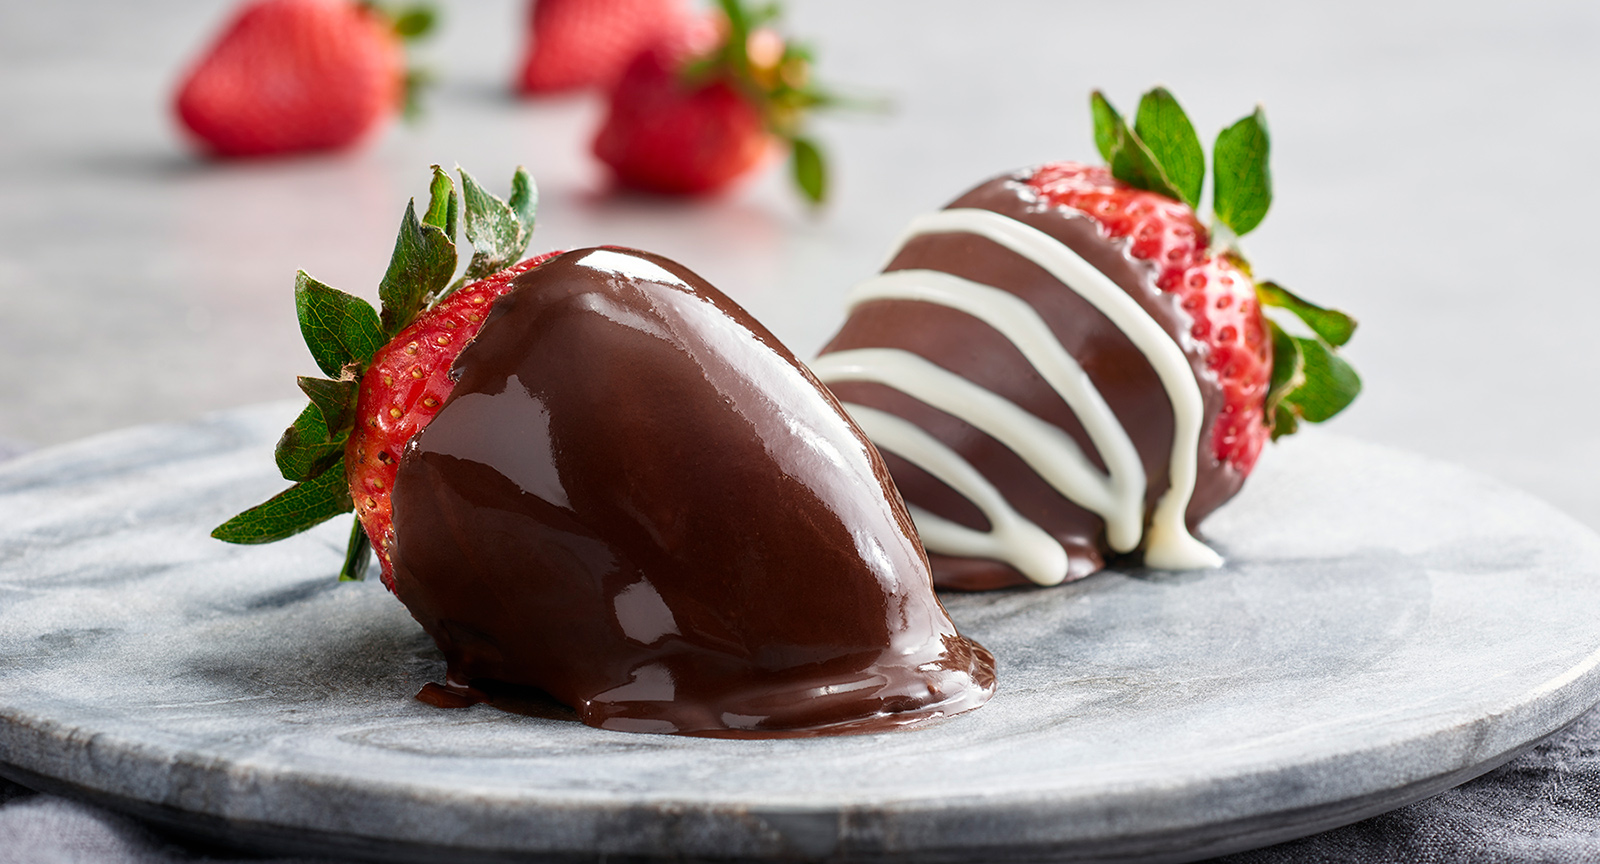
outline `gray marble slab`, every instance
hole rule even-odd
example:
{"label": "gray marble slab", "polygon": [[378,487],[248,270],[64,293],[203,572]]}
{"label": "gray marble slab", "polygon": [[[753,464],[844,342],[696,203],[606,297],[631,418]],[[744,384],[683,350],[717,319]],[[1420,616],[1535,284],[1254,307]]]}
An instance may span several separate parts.
{"label": "gray marble slab", "polygon": [[1487,770],[1576,718],[1600,698],[1599,538],[1545,504],[1460,468],[1339,437],[1316,433],[1271,450],[1244,494],[1205,526],[1229,566],[1200,573],[1108,572],[1056,590],[947,596],[952,615],[999,656],[1000,691],[986,708],[921,729],[878,735],[792,741],[722,741],[602,732],[565,719],[428,708],[410,697],[444,670],[431,643],[378,583],[337,584],[343,523],[268,547],[230,547],[207,538],[210,525],[278,488],[268,446],[295,406],[279,404],[219,415],[196,424],[137,428],[26,455],[0,468],[0,772],[39,787],[76,794],[171,825],[267,851],[346,854],[384,860],[633,857],[865,860],[1189,860],[1309,833],[1412,801]]}

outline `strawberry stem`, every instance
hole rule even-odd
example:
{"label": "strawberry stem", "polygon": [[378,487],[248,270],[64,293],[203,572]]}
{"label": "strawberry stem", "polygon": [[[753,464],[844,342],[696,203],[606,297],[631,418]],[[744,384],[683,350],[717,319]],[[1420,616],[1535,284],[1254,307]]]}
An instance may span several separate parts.
{"label": "strawberry stem", "polygon": [[360,520],[353,520],[352,532],[347,547],[345,560],[339,575],[339,581],[363,581],[371,560],[371,542]]}

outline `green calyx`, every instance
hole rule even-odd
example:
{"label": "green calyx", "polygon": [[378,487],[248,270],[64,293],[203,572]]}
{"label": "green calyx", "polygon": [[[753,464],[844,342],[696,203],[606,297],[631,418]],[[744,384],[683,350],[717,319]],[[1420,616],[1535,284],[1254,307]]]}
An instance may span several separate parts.
{"label": "green calyx", "polygon": [[1362,387],[1360,376],[1336,351],[1350,339],[1357,325],[1355,320],[1343,312],[1318,306],[1297,296],[1276,283],[1268,281],[1257,284],[1257,298],[1264,308],[1282,309],[1301,321],[1311,331],[1309,336],[1290,335],[1272,318],[1266,319],[1274,349],[1272,374],[1266,399],[1266,421],[1271,425],[1273,440],[1297,431],[1300,421],[1322,422],[1338,414],[1356,398]]}
{"label": "green calyx", "polygon": [[[1116,178],[1132,186],[1165,195],[1199,210],[1206,172],[1205,154],[1196,130],[1172,93],[1158,86],[1142,96],[1131,129],[1099,90],[1090,94],[1096,146]],[[1226,227],[1234,238],[1241,237],[1258,226],[1270,205],[1272,196],[1268,159],[1270,144],[1263,110],[1259,109],[1219,133],[1213,149],[1213,222]]]}
{"label": "green calyx", "polygon": [[[485,192],[466,171],[458,168],[463,188],[459,196],[449,175],[434,165],[428,207],[419,220],[414,201],[408,203],[389,264],[378,289],[382,311],[375,310],[367,301],[327,286],[300,270],[296,277],[295,302],[302,333],[314,361],[327,378],[299,377],[298,384],[310,402],[276,444],[275,459],[282,476],[296,485],[218,526],[211,536],[232,543],[268,543],[291,536],[353,509],[344,466],[345,445],[358,420],[355,413],[360,380],[376,352],[419,317],[468,281],[480,279],[514,264],[524,253],[533,231],[537,194],[527,171],[519,166],[513,177],[509,201]],[[361,579],[366,567],[369,541],[357,520],[341,579]],[[462,222],[473,253],[461,277],[453,281],[458,263],[455,237]]]}
{"label": "green calyx", "polygon": [[[1357,322],[1347,314],[1313,304],[1273,282],[1259,282],[1256,295],[1264,309],[1277,309],[1299,320],[1311,335],[1293,336],[1269,316],[1267,320],[1275,356],[1264,412],[1274,439],[1296,431],[1300,421],[1321,422],[1341,412],[1361,390],[1360,376],[1336,352],[1352,336]],[[1198,212],[1206,176],[1204,150],[1191,122],[1170,91],[1158,86],[1142,96],[1131,129],[1100,91],[1090,94],[1096,146],[1118,181],[1179,200]],[[1270,142],[1264,111],[1260,108],[1219,132],[1212,153],[1213,173],[1211,230],[1217,250],[1247,273],[1251,272],[1238,248],[1238,239],[1260,225],[1273,199],[1268,161]]]}
{"label": "green calyx", "polygon": [[813,58],[810,49],[803,44],[783,39],[772,27],[781,16],[780,4],[772,3],[748,10],[741,0],[717,0],[727,24],[727,36],[714,51],[689,63],[684,72],[688,80],[697,83],[721,76],[735,85],[761,110],[768,130],[789,144],[791,177],[805,198],[814,205],[821,204],[828,195],[828,175],[825,157],[816,142],[804,134],[804,120],[812,110],[851,105],[847,100],[815,85],[810,79]]}
{"label": "green calyx", "polygon": [[431,35],[437,25],[438,17],[437,10],[429,3],[417,3],[406,5],[379,2],[369,0],[362,5],[384,16],[391,24],[396,35],[406,41],[413,41]]}

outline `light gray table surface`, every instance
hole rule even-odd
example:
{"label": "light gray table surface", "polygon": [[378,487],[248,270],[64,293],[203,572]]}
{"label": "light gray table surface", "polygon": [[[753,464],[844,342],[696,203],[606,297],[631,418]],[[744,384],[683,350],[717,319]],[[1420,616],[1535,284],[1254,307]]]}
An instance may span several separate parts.
{"label": "light gray table surface", "polygon": [[1126,111],[1156,81],[1173,88],[1207,138],[1261,101],[1271,121],[1276,204],[1246,245],[1258,272],[1361,317],[1362,328],[1347,352],[1368,382],[1360,401],[1331,425],[1340,433],[1459,463],[1526,490],[1600,529],[1600,404],[1593,396],[1600,360],[1592,336],[1600,295],[1589,257],[1596,227],[1600,6],[1590,2],[1121,3],[790,0],[790,27],[817,44],[822,77],[895,100],[892,114],[836,117],[816,124],[835,166],[836,198],[817,215],[798,205],[776,168],[720,199],[683,203],[611,195],[586,147],[601,106],[590,97],[519,103],[506,94],[522,36],[520,2],[446,2],[442,33],[421,51],[441,77],[419,126],[394,126],[351,153],[245,164],[210,164],[190,156],[169,117],[169,98],[184,65],[233,6],[226,2],[30,3],[0,2],[0,428],[0,456],[128,425],[190,419],[213,410],[295,396],[293,376],[314,370],[294,322],[290,290],[298,267],[335,286],[373,297],[406,198],[425,193],[428,163],[462,164],[497,190],[519,162],[534,171],[543,193],[534,251],[606,243],[643,247],[683,261],[743,304],[803,356],[815,351],[839,323],[844,290],[875,270],[905,222],[999,171],[1054,158],[1093,158],[1085,93],[1100,86]]}

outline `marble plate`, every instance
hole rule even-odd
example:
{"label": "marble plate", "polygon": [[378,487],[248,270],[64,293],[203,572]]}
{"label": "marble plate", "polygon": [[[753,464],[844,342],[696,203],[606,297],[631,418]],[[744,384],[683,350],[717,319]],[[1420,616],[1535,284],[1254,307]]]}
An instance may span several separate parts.
{"label": "marble plate", "polygon": [[724,741],[601,732],[564,719],[428,707],[410,697],[443,669],[430,642],[378,583],[336,584],[345,522],[270,547],[231,547],[206,537],[212,524],[283,486],[270,465],[270,444],[295,409],[281,404],[226,414],[193,425],[139,428],[24,457],[0,469],[0,773],[255,850],[349,855],[386,860],[574,860],[636,857],[889,860],[1188,860],[1298,836],[1398,806],[1482,773],[1564,726],[1600,699],[1600,539],[1540,502],[1447,464],[1314,433],[1273,449],[1245,493],[1205,526],[1229,566],[1195,573],[1108,572],[1055,590],[946,597],[956,621],[999,656],[1000,692],[985,709],[918,729],[878,735],[790,741]]}

